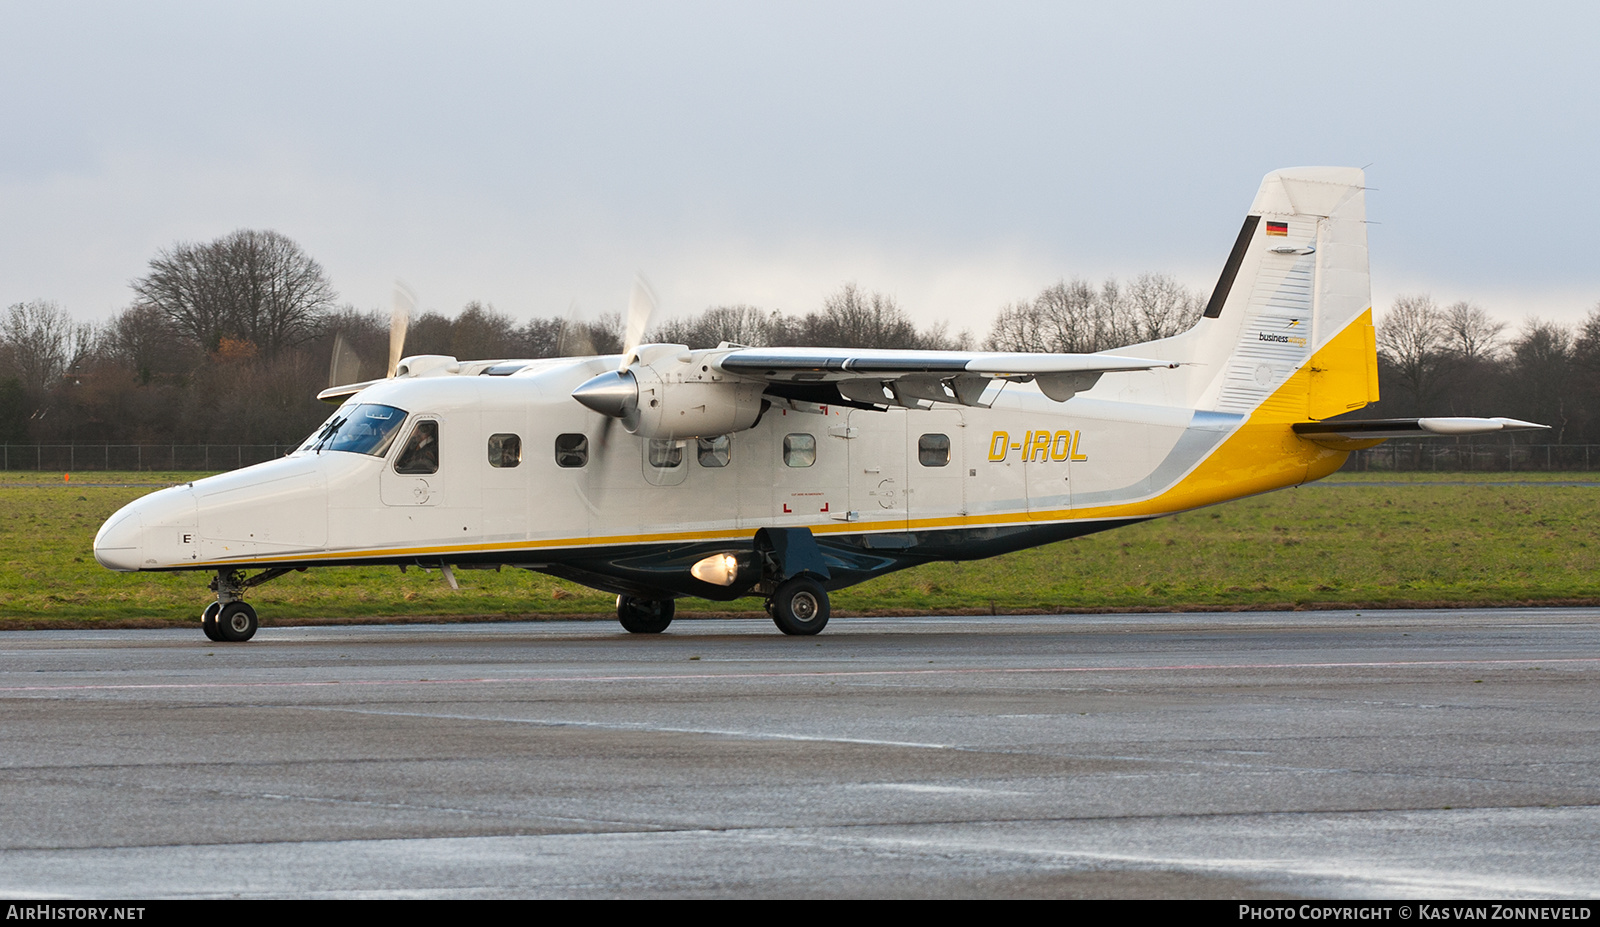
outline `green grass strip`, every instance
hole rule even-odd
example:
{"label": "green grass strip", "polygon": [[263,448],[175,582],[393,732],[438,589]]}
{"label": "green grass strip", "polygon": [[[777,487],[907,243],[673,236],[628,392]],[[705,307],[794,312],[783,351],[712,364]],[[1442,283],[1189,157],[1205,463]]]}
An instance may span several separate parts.
{"label": "green grass strip", "polygon": [[[1441,474],[1350,475],[989,560],[932,564],[879,578],[834,594],[836,614],[1001,613],[1169,609],[1600,604],[1600,482],[1587,483],[1581,474]],[[9,473],[0,483],[0,628],[193,623],[208,599],[206,573],[118,574],[101,568],[92,558],[92,536],[111,512],[156,487],[195,478],[197,474],[98,473],[59,483],[61,475]],[[461,590],[452,592],[438,572],[355,566],[291,574],[251,591],[265,624],[373,619],[611,617],[613,597],[528,571],[456,571]],[[679,614],[760,613],[755,598],[727,604],[688,599],[679,601]]]}

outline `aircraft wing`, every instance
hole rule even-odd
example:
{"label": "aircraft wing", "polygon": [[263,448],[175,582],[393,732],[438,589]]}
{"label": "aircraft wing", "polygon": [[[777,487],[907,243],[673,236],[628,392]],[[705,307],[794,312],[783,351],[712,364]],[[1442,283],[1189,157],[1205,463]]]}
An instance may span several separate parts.
{"label": "aircraft wing", "polygon": [[852,404],[920,406],[933,401],[977,405],[986,387],[994,380],[1036,381],[1047,396],[1061,402],[1093,386],[1103,373],[1175,367],[1173,362],[1108,354],[1059,354],[852,349],[842,348],[747,348],[709,357],[711,367],[740,378],[764,381],[770,394],[820,402],[835,393]]}

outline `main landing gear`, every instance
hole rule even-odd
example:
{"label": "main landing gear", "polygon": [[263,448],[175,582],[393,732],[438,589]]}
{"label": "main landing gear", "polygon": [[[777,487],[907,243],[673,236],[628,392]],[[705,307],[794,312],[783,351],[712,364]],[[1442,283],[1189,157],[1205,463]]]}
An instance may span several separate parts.
{"label": "main landing gear", "polygon": [[624,629],[632,633],[641,634],[654,634],[661,633],[670,625],[675,611],[674,601],[670,599],[652,600],[620,594],[617,598],[617,616]]}
{"label": "main landing gear", "polygon": [[787,635],[806,636],[818,634],[828,623],[830,612],[829,598],[824,583],[831,578],[829,567],[809,528],[761,528],[754,537],[754,550],[764,563],[760,591],[767,593],[766,610],[778,628]]}
{"label": "main landing gear", "polygon": [[778,628],[787,635],[807,636],[819,633],[827,624],[830,614],[829,598],[823,584],[807,573],[789,579],[778,586],[766,603],[766,609]]}
{"label": "main landing gear", "polygon": [[209,588],[216,593],[217,600],[206,607],[201,616],[202,629],[208,639],[217,642],[243,642],[252,639],[259,626],[258,617],[252,606],[242,601],[243,592],[247,589],[288,573],[290,569],[270,569],[247,579],[239,570],[219,570]]}
{"label": "main landing gear", "polygon": [[[752,550],[760,567],[759,584],[747,577],[740,588],[747,594],[765,595],[765,610],[785,635],[808,636],[822,632],[830,619],[830,603],[826,585],[831,579],[828,563],[809,528],[762,528],[755,533]],[[661,633],[671,624],[675,603],[670,598],[652,599],[620,594],[617,598],[617,618],[628,632],[643,634]],[[753,569],[747,554],[706,557],[696,569],[708,562],[740,560],[739,570]],[[693,571],[695,578],[705,583],[717,582]]]}
{"label": "main landing gear", "polygon": [[[830,608],[828,595],[822,584],[810,575],[801,575],[782,583],[765,602],[766,611],[784,634],[803,636],[814,635],[823,630],[829,620]],[[624,629],[634,634],[657,634],[667,629],[673,619],[675,608],[673,600],[667,599],[658,600],[619,595],[617,599],[617,616]]]}

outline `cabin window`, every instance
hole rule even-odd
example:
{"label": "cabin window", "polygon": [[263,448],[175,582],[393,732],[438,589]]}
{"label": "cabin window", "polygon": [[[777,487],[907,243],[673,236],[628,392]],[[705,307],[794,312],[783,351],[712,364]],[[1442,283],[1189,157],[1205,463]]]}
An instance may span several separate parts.
{"label": "cabin window", "polygon": [[588,461],[589,447],[587,435],[569,433],[557,435],[555,442],[555,456],[558,466],[564,468],[583,468]]}
{"label": "cabin window", "polygon": [[392,406],[370,403],[343,406],[301,445],[299,450],[308,452],[337,451],[360,453],[381,457],[385,455],[398,435],[400,426],[406,417],[406,412]]}
{"label": "cabin window", "polygon": [[731,460],[731,441],[730,436],[723,435],[710,438],[697,438],[698,461],[701,466],[707,468],[719,468],[728,466]]}
{"label": "cabin window", "polygon": [[811,467],[816,461],[816,440],[813,435],[802,433],[786,435],[783,440],[783,458],[786,466],[797,468]]}
{"label": "cabin window", "polygon": [[942,467],[947,466],[950,460],[950,439],[944,434],[922,434],[918,440],[918,459],[920,464],[925,467]]}
{"label": "cabin window", "polygon": [[647,460],[648,466],[658,469],[672,469],[681,466],[683,462],[683,443],[672,439],[649,439],[647,446]]}
{"label": "cabin window", "polygon": [[519,466],[521,459],[521,445],[520,436],[513,434],[494,434],[488,439],[487,454],[490,465],[496,468],[513,468]]}
{"label": "cabin window", "polygon": [[401,474],[416,475],[435,474],[438,470],[439,458],[438,451],[439,441],[438,422],[433,420],[423,420],[416,425],[396,460],[394,467],[396,472]]}

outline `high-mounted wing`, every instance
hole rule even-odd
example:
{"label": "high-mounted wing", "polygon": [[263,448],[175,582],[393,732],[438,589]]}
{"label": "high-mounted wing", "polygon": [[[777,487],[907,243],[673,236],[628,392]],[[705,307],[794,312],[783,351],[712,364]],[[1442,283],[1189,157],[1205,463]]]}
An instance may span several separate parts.
{"label": "high-mounted wing", "polygon": [[937,402],[986,407],[985,390],[994,380],[1037,381],[1046,396],[1061,402],[1093,386],[1104,373],[1147,370],[1178,366],[1168,361],[1103,354],[1045,354],[797,348],[749,348],[725,343],[712,350],[692,350],[683,345],[662,344],[642,345],[625,355],[633,364],[592,377],[571,392],[574,399],[592,410],[621,421],[629,433],[652,438],[680,438],[726,434],[752,427],[760,419],[765,397],[823,405],[835,404],[865,408],[902,407],[924,409]]}
{"label": "high-mounted wing", "polygon": [[991,380],[1036,381],[1046,396],[1061,402],[1093,386],[1104,373],[1176,367],[1172,362],[1107,354],[1055,354],[813,348],[742,348],[709,356],[712,369],[746,379],[763,380],[771,394],[812,401],[835,392],[846,401],[876,406],[895,405],[917,408],[936,401],[976,406]]}

